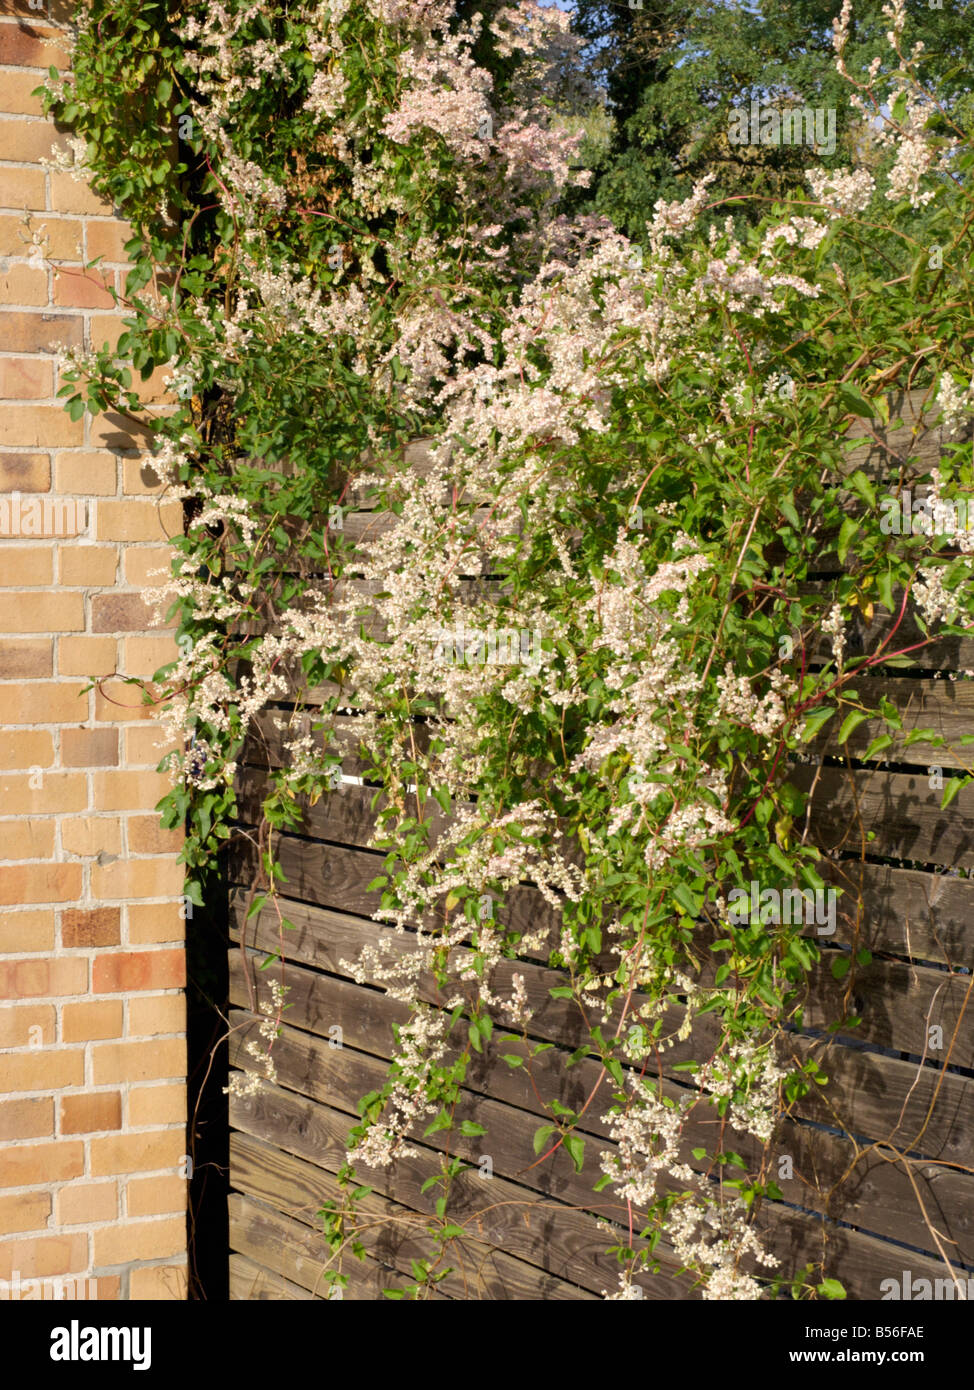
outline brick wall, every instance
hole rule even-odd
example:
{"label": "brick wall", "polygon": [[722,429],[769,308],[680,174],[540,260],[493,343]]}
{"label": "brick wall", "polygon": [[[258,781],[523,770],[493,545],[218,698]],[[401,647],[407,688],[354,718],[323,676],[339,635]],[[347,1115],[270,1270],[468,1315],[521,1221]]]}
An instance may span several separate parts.
{"label": "brick wall", "polygon": [[[31,94],[50,64],[65,67],[68,52],[58,0],[0,0],[0,1001],[0,1264],[0,1297],[56,1296],[58,1276],[93,1280],[99,1298],[183,1298],[186,1284],[186,1079],[182,876],[176,835],[162,831],[153,809],[168,783],[155,769],[164,750],[135,688],[113,678],[86,694],[87,678],[150,674],[175,654],[171,635],[154,630],[142,594],[153,570],[168,564],[167,538],[181,526],[181,505],[160,498],[139,438],[122,419],[100,416],[72,422],[58,399],[58,344],[89,347],[117,338],[121,316],[105,286],[123,287],[126,229],[83,183],[40,163],[61,139]],[[30,259],[24,213],[47,239],[47,262]],[[85,274],[82,263],[100,256],[100,269]],[[146,400],[159,396],[159,383],[148,383]]]}

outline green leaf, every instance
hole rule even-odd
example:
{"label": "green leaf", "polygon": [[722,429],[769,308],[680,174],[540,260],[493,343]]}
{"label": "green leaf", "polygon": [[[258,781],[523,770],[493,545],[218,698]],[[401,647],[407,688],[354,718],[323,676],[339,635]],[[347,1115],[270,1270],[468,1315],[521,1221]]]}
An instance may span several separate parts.
{"label": "green leaf", "polygon": [[815,737],[825,724],[837,712],[834,707],[821,706],[809,712],[806,717],[801,736],[803,742],[808,742]]}
{"label": "green leaf", "polygon": [[842,404],[849,412],[860,417],[875,418],[875,410],[871,402],[856,388],[848,384],[843,384],[838,387],[837,393]]}
{"label": "green leaf", "polygon": [[533,1139],[533,1148],[536,1155],[540,1154],[548,1139],[556,1130],[557,1126],[550,1124],[539,1127],[535,1132]]}
{"label": "green leaf", "polygon": [[846,1298],[846,1292],[843,1285],[837,1280],[832,1278],[828,1278],[820,1283],[817,1287],[817,1291],[821,1297],[830,1300],[840,1300]]}
{"label": "green leaf", "polygon": [[469,1120],[465,1120],[461,1122],[460,1130],[461,1134],[467,1137],[477,1137],[485,1135],[487,1131],[485,1127],[475,1122]]}
{"label": "green leaf", "polygon": [[847,715],[840,728],[837,740],[839,744],[845,743],[852,732],[870,717],[868,712],[854,710]]}
{"label": "green leaf", "polygon": [[949,779],[945,785],[941,805],[941,809],[945,809],[957,795],[963,787],[967,785],[970,781],[970,777],[962,777],[954,776]]}
{"label": "green leaf", "polygon": [[564,1145],[572,1159],[577,1173],[581,1172],[583,1167],[584,1145],[584,1141],[582,1137],[576,1134],[570,1134],[565,1137]]}

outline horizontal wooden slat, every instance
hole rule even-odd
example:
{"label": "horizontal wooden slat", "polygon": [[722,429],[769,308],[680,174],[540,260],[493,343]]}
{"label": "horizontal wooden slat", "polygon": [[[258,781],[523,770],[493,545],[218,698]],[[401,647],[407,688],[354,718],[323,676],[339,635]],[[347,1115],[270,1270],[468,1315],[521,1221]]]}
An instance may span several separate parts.
{"label": "horizontal wooden slat", "polygon": [[[454,1299],[588,1301],[597,1296],[577,1284],[554,1276],[478,1238],[476,1232],[452,1240],[440,1271],[451,1270],[435,1285],[439,1292]],[[316,1165],[248,1134],[231,1134],[230,1161],[232,1186],[310,1225],[309,1216],[339,1192],[335,1177]],[[399,1274],[390,1287],[399,1287],[412,1282],[411,1262],[429,1256],[431,1244],[428,1233],[429,1217],[374,1193],[359,1199],[358,1212],[362,1220],[359,1239],[372,1257],[392,1266]]]}
{"label": "horizontal wooden slat", "polygon": [[[560,1278],[569,1279],[595,1294],[614,1287],[618,1265],[605,1253],[607,1241],[591,1215],[566,1205],[537,1191],[496,1174],[482,1178],[478,1155],[476,1170],[462,1172],[451,1186],[450,1213],[471,1225],[484,1239]],[[231,1100],[231,1124],[318,1164],[328,1173],[334,1173],[343,1160],[351,1117],[327,1105],[268,1083],[257,1095]],[[367,1181],[378,1192],[418,1211],[433,1212],[436,1194],[421,1190],[438,1156],[428,1145],[418,1142],[419,1156],[404,1156],[389,1168],[367,1170]],[[639,1277],[646,1298],[670,1299],[685,1296],[685,1285],[662,1275]],[[622,1216],[625,1208],[617,1207],[616,1216]]]}
{"label": "horizontal wooden slat", "polygon": [[[974,1178],[931,1164],[911,1164],[913,1182],[889,1149],[857,1163],[855,1149],[846,1141],[786,1121],[774,1153],[791,1155],[795,1176],[782,1186],[788,1200],[935,1252],[916,1194],[929,1210],[936,1210],[941,1226],[964,1253],[974,1255]],[[408,1005],[294,965],[287,967],[288,1025],[327,1037],[336,1023],[344,1029],[347,1044],[383,1058],[391,1056],[392,1025],[408,1020]],[[553,1050],[538,1055],[532,1065],[532,1074],[484,1058],[467,1077],[468,1088],[537,1114],[539,1123],[550,1118],[540,1108],[535,1091],[578,1110],[599,1078],[596,1062],[584,1062],[567,1070],[567,1051]],[[701,1106],[686,1122],[683,1160],[698,1168],[690,1151],[696,1146],[713,1144],[717,1122],[713,1110]],[[250,1002],[242,978],[243,966],[236,951],[231,958],[231,1002],[246,1007]],[[607,1143],[607,1127],[599,1121],[602,1105],[589,1109],[579,1128]],[[757,1171],[763,1152],[745,1136],[735,1136],[734,1146]],[[256,999],[271,1002],[266,974],[255,975]],[[830,1189],[851,1169],[850,1179],[830,1197]],[[685,1088],[664,1085],[664,1093],[677,1097]],[[863,1193],[869,1193],[868,1215],[864,1214]]]}
{"label": "horizontal wooden slat", "polygon": [[229,1301],[325,1301],[308,1290],[263,1267],[244,1255],[232,1253],[229,1260]]}
{"label": "horizontal wooden slat", "polygon": [[803,791],[815,787],[810,821],[812,841],[826,851],[859,854],[958,867],[974,866],[974,784],[962,789],[946,810],[940,810],[940,794],[932,798],[928,775],[800,765],[792,768],[790,780]]}

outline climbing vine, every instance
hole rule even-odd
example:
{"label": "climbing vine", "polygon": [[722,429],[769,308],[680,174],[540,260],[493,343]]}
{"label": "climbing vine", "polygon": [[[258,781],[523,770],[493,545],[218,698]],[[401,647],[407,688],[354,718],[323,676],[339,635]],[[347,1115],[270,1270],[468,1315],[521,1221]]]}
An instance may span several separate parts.
{"label": "climbing vine", "polygon": [[[780,1268],[755,1219],[765,1198],[779,1199],[770,1159],[777,1123],[824,1074],[788,1042],[802,1022],[805,983],[835,925],[835,904],[809,831],[807,764],[827,723],[841,748],[867,719],[881,728],[864,756],[896,756],[896,708],[871,709],[856,684],[866,674],[919,661],[930,637],[971,630],[973,533],[957,520],[972,480],[972,144],[936,93],[918,85],[901,0],[889,4],[889,60],[849,77],[862,118],[858,166],[826,172],[809,153],[806,197],[768,205],[757,229],[712,206],[705,179],[684,202],[659,205],[639,242],[598,218],[563,215],[562,195],[586,182],[579,120],[600,98],[585,82],[566,14],[529,3],[468,5],[446,0],[92,0],[77,17],[73,74],[47,83],[49,110],[76,134],[76,168],[132,222],[125,331],[117,345],[64,357],[66,409],[132,415],[153,432],[152,468],[187,505],[187,530],[159,606],[179,618],[180,658],[146,692],[182,744],[165,823],[190,827],[184,854],[194,898],[237,823],[237,764],[268,705],[307,702],[311,724],[282,729],[285,756],[262,805],[251,912],[276,902],[283,879],[275,838],[353,772],[376,790],[374,846],[387,852],[377,888],[389,941],[343,967],[409,1005],[384,1088],[363,1098],[337,1191],[322,1209],[340,1287],[345,1256],[362,1252],[356,1210],[374,1172],[411,1153],[429,1159],[430,1253],[392,1296],[421,1297],[443,1277],[464,1227],[451,1214],[451,1187],[464,1168],[448,1139],[484,1133],[465,1113],[465,1079],[479,1054],[544,1075],[523,960],[542,960],[562,975],[549,994],[583,1024],[584,1044],[563,1065],[595,1062],[597,1081],[577,1111],[543,1095],[536,1162],[561,1149],[620,1205],[618,1298],[634,1298],[664,1249],[708,1298],[842,1296],[836,1280]],[[938,471],[905,456],[880,473],[849,464],[850,449],[889,423],[890,393],[920,389],[954,435]],[[271,1080],[287,989],[278,981],[237,1091]],[[887,523],[905,488],[921,486],[928,524],[894,532]],[[148,411],[138,387],[164,368],[171,403]],[[389,522],[352,533],[344,523],[364,503]],[[851,13],[848,2],[834,25],[840,72]],[[405,446],[428,439],[429,466],[414,468]],[[869,957],[830,951],[840,977]],[[971,775],[959,767],[944,787],[945,808]],[[880,635],[856,647],[849,636],[855,618]],[[582,1133],[600,1116],[607,1141]]]}

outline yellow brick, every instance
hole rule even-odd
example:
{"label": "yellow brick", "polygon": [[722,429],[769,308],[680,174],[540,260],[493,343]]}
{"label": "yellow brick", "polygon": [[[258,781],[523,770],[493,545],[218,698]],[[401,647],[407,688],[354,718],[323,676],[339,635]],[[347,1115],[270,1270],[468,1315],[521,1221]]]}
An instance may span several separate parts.
{"label": "yellow brick", "polygon": [[121,1226],[100,1228],[93,1233],[93,1263],[96,1267],[126,1263],[133,1260],[146,1260],[179,1255],[186,1250],[185,1217],[127,1222]]}
{"label": "yellow brick", "polygon": [[[53,910],[46,909],[21,912],[0,912],[0,953],[18,954],[53,950],[55,937],[55,922]],[[0,834],[5,832],[0,828]]]}
{"label": "yellow brick", "polygon": [[129,1013],[128,1036],[134,1038],[166,1034],[182,1034],[186,1027],[186,997],[181,992],[154,996],[132,997],[129,1002]]}
{"label": "yellow brick", "polygon": [[29,769],[50,767],[53,763],[53,737],[50,732],[23,730],[0,731],[0,768],[7,770]]}
{"label": "yellow brick", "polygon": [[0,398],[7,400],[22,400],[50,398],[54,393],[54,370],[52,361],[35,358],[1,358],[0,363]]}
{"label": "yellow brick", "polygon": [[32,779],[29,775],[11,774],[0,776],[0,807],[5,815],[37,815],[83,811],[87,807],[88,795],[86,776],[81,773],[54,773],[44,773],[42,784],[30,786]]}
{"label": "yellow brick", "polygon": [[28,1005],[12,1007],[8,1003],[0,1012],[0,1048],[46,1047],[54,1045],[56,1017],[54,1005]]}
{"label": "yellow brick", "polygon": [[79,215],[91,214],[104,216],[111,215],[112,209],[109,203],[94,193],[86,183],[73,179],[68,172],[52,171],[50,176],[51,184],[51,204],[54,211]]}
{"label": "yellow brick", "polygon": [[97,900],[160,898],[179,896],[183,891],[186,868],[169,856],[145,859],[122,859],[104,866],[91,864],[91,892]]}
{"label": "yellow brick", "polygon": [[42,865],[6,864],[0,865],[0,902],[9,905],[36,903],[66,903],[79,899],[83,888],[83,872],[81,864],[47,863]]}
{"label": "yellow brick", "polygon": [[116,670],[117,650],[117,639],[106,636],[61,636],[58,640],[58,675],[66,676],[100,677],[113,674]]}
{"label": "yellow brick", "polygon": [[117,464],[115,458],[103,452],[58,453],[55,462],[55,487],[58,492],[64,494],[111,496],[117,491]]}
{"label": "yellow brick", "polygon": [[126,1189],[126,1208],[129,1216],[144,1217],[185,1213],[187,1202],[187,1183],[185,1178],[173,1175],[129,1179]]}
{"label": "yellow brick", "polygon": [[10,1280],[15,1269],[22,1279],[36,1279],[69,1274],[83,1274],[87,1263],[87,1235],[79,1232],[71,1235],[31,1236],[25,1239],[9,1241],[0,1246],[0,1278]]}
{"label": "yellow brick", "polygon": [[84,601],[81,594],[28,592],[30,593],[0,593],[0,631],[7,633],[40,633],[80,631],[85,627]]}
{"label": "yellow brick", "polygon": [[[79,723],[88,718],[88,696],[83,693],[84,685],[76,681],[38,681],[16,686],[0,685],[0,723],[16,724]],[[65,604],[76,595],[49,595]],[[35,595],[22,595],[26,608]],[[0,615],[4,600],[0,596]],[[34,615],[28,621],[34,621]]]}
{"label": "yellow brick", "polygon": [[[117,1134],[90,1140],[91,1175],[96,1177],[162,1170],[177,1171],[184,1156],[186,1136],[183,1130],[176,1128],[144,1132],[133,1135]],[[96,1054],[105,1049],[95,1048]]]}
{"label": "yellow brick", "polygon": [[[144,723],[151,715],[152,707],[143,701],[141,688],[126,683],[122,680],[104,680],[95,693],[95,717],[98,721],[111,723],[130,722]],[[150,685],[147,693],[154,698],[160,698]]]}
{"label": "yellow brick", "polygon": [[154,722],[147,726],[129,726],[124,731],[124,764],[130,767],[149,766],[155,767],[167,753],[178,750],[179,744],[175,739],[168,738],[158,723]]}
{"label": "yellow brick", "polygon": [[51,1198],[49,1193],[40,1192],[0,1197],[0,1234],[33,1231],[41,1231],[47,1228],[51,1212]]}
{"label": "yellow brick", "polygon": [[0,273],[0,304],[45,306],[49,303],[48,280],[48,272],[44,269],[32,267],[25,264],[18,264]]}
{"label": "yellow brick", "polygon": [[[34,1052],[30,1051],[7,1054],[4,1059],[3,1085],[6,1093],[25,1092],[39,1092],[46,1094],[65,1087],[78,1087],[84,1084],[84,1059],[82,1050],[66,1051],[53,1051],[47,1049]],[[15,1184],[0,1181],[0,1185],[28,1185],[33,1181],[44,1182],[53,1180],[54,1175],[42,1170],[37,1178],[23,1178]],[[16,1160],[16,1150],[4,1154],[0,1153],[0,1172],[5,1168],[5,1159]]]}
{"label": "yellow brick", "polygon": [[173,780],[170,775],[146,770],[138,771],[98,771],[93,774],[93,791],[95,804],[104,811],[125,810],[151,810],[173,786]]}
{"label": "yellow brick", "polygon": [[[0,859],[7,861],[48,860],[53,858],[55,851],[55,822],[53,818],[48,820],[30,819],[0,822]],[[0,944],[0,951],[5,948]]]}
{"label": "yellow brick", "polygon": [[[186,1059],[186,1044],[182,1038],[97,1045],[92,1048],[94,1085],[101,1085],[143,1082],[154,1080],[171,1080],[185,1075]],[[145,1170],[169,1166],[162,1162],[140,1162],[137,1166]]]}
{"label": "yellow brick", "polygon": [[127,905],[127,938],[129,945],[181,943],[185,940],[186,921],[182,914],[182,903],[142,904],[131,903]]}
{"label": "yellow brick", "polygon": [[[167,485],[155,471],[151,455],[143,455],[138,458],[127,458],[123,460],[123,491],[126,495],[147,497],[160,495]],[[168,372],[168,367],[163,370]]]}
{"label": "yellow brick", "polygon": [[105,262],[129,264],[129,259],[125,254],[124,245],[133,238],[133,230],[131,225],[119,219],[107,221],[89,220],[87,224],[87,251],[89,261],[100,257]]}
{"label": "yellow brick", "polygon": [[161,542],[181,533],[183,521],[182,503],[177,501],[160,502],[153,499],[122,501],[103,501],[98,505],[97,536],[98,540]]}
{"label": "yellow brick", "polygon": [[[49,217],[42,214],[31,218],[31,233],[35,232],[46,239],[45,252],[52,259],[78,262],[81,258],[78,250],[82,236],[82,224],[78,219]],[[0,254],[21,257],[29,253],[29,235],[26,243],[22,238],[24,227],[22,218],[12,215],[0,216]],[[7,82],[12,74],[7,73],[4,77],[4,92]]]}
{"label": "yellow brick", "polygon": [[61,832],[62,846],[67,853],[80,856],[93,856],[103,854],[121,854],[121,828],[119,817],[98,815],[62,821]]}
{"label": "yellow brick", "polygon": [[88,962],[82,958],[45,959],[33,957],[20,960],[0,960],[0,997],[9,1000],[66,997],[83,993],[88,987]]}
{"label": "yellow brick", "polygon": [[[33,210],[43,208],[45,204],[45,173],[39,169],[2,168],[0,172],[0,206],[18,210],[24,209]],[[12,74],[8,71],[4,75],[5,91],[7,80],[12,76],[23,76],[23,74]],[[39,85],[40,77],[34,78],[34,85]]]}
{"label": "yellow brick", "polygon": [[0,587],[26,587],[38,585],[50,585],[53,581],[53,557],[50,545],[44,542],[30,546],[9,546],[0,542]]}
{"label": "yellow brick", "polygon": [[116,546],[98,546],[77,542],[59,547],[61,585],[69,587],[111,587],[116,583],[119,563],[119,552]]}
{"label": "yellow brick", "polygon": [[186,1265],[167,1265],[135,1269],[130,1273],[130,1295],[131,1299],[158,1301],[182,1301],[186,1299],[188,1284]]}
{"label": "yellow brick", "polygon": [[125,582],[136,588],[144,588],[156,586],[166,582],[171,572],[171,560],[174,553],[169,546],[138,545],[126,547],[123,553]]}
{"label": "yellow brick", "polygon": [[71,1184],[60,1189],[56,1198],[56,1221],[58,1226],[87,1225],[115,1220],[118,1214],[118,1198],[117,1187],[114,1182],[83,1182]]}
{"label": "yellow brick", "polygon": [[187,1114],[187,1087],[183,1084],[158,1084],[132,1087],[129,1093],[128,1116],[130,1127],[137,1128],[157,1125],[185,1123]]}
{"label": "yellow brick", "polygon": [[66,1043],[84,1042],[120,1038],[123,1030],[123,1006],[121,1000],[100,1000],[89,1002],[66,1004],[62,1008],[62,1041]]}
{"label": "yellow brick", "polygon": [[126,674],[148,679],[154,676],[156,672],[179,657],[179,650],[171,635],[154,637],[126,637],[123,641],[123,668]]}
{"label": "yellow brick", "polygon": [[84,418],[73,421],[61,406],[36,406],[6,406],[0,416],[0,446],[12,448],[57,448],[82,444],[84,435]]}

